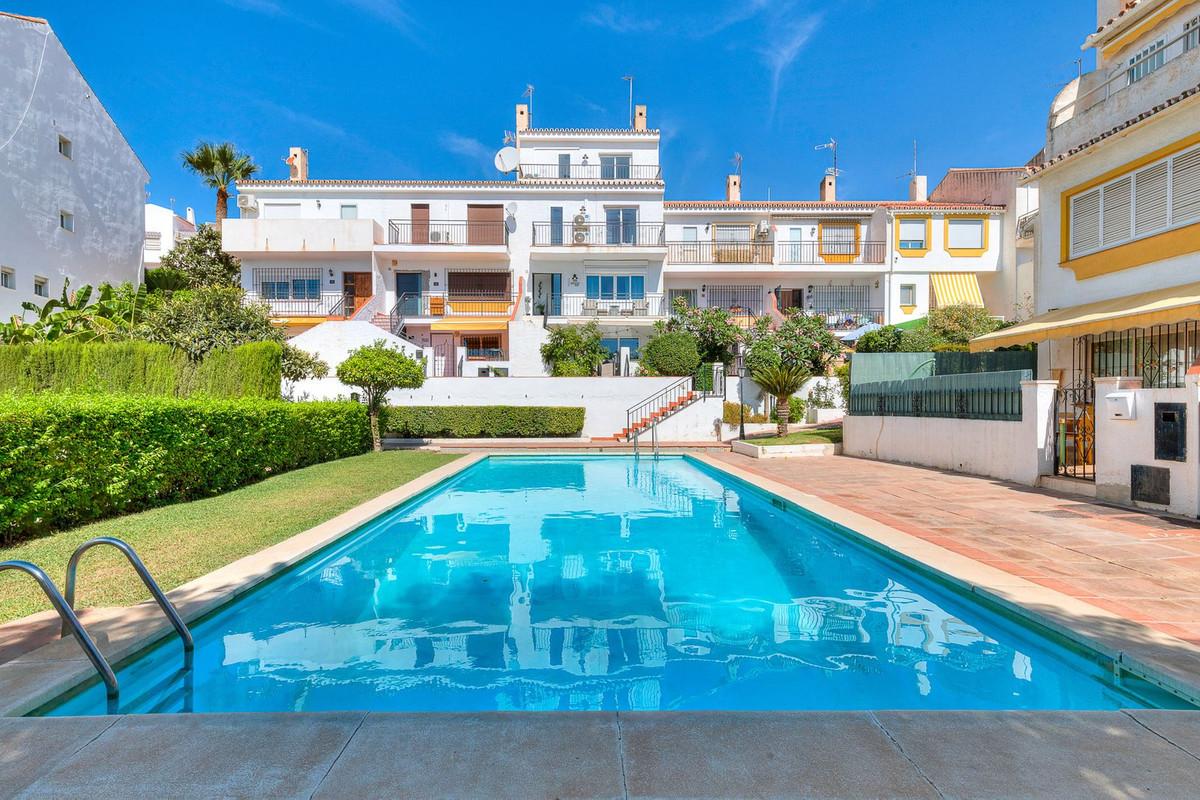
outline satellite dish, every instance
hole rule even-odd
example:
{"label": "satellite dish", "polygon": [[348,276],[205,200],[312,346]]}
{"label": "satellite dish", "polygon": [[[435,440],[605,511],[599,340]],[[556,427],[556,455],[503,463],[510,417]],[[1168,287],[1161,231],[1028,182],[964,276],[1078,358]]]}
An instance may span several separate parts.
{"label": "satellite dish", "polygon": [[519,156],[516,148],[510,147],[504,147],[498,151],[494,159],[494,163],[498,171],[506,173],[515,171],[519,165]]}
{"label": "satellite dish", "polygon": [[515,216],[517,212],[518,208],[516,202],[509,202],[505,207],[505,211],[508,216]]}

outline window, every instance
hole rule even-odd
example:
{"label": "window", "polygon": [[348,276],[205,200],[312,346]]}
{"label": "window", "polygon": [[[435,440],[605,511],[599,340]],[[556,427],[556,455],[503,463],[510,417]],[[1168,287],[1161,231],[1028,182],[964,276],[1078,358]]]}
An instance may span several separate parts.
{"label": "window", "polygon": [[631,360],[636,360],[640,358],[639,343],[639,339],[635,337],[610,337],[601,339],[601,346],[608,352],[609,356],[614,358],[618,356],[621,348],[625,347],[629,347],[629,356]]}
{"label": "window", "polygon": [[626,208],[606,208],[606,244],[637,244],[637,207],[628,207]]}
{"label": "window", "polygon": [[1129,84],[1135,83],[1163,66],[1164,60],[1164,40],[1160,39],[1129,60],[1129,66],[1127,73]]}
{"label": "window", "polygon": [[601,155],[601,179],[606,180],[626,180],[630,178],[630,167],[631,157],[628,155]]}
{"label": "window", "polygon": [[49,280],[43,277],[35,277],[33,283],[34,295],[41,297],[49,297]]}
{"label": "window", "polygon": [[73,158],[72,142],[64,136],[60,135],[58,137],[58,152],[69,160]]}
{"label": "window", "polygon": [[899,219],[899,250],[928,250],[927,235],[927,219],[915,218],[917,219]]}
{"label": "window", "polygon": [[697,308],[697,297],[698,293],[696,289],[668,289],[669,312],[674,315],[676,312],[676,307],[680,300],[688,308]]}
{"label": "window", "polygon": [[267,219],[295,219],[301,216],[299,203],[264,203],[261,208],[261,217]]}
{"label": "window", "polygon": [[285,280],[267,280],[260,283],[260,294],[263,299],[272,300],[277,300],[288,299],[290,296],[290,282]]}
{"label": "window", "polygon": [[[821,255],[843,255],[852,256],[856,254],[858,229],[857,223],[822,223],[820,227],[821,242],[820,240]],[[791,228],[794,233],[799,232],[800,228]]]}
{"label": "window", "polygon": [[916,306],[916,284],[902,284],[900,287],[900,305],[903,307],[911,307]]}
{"label": "window", "polygon": [[144,249],[148,251],[157,251],[161,250],[161,232],[155,231],[147,231],[145,235]]}
{"label": "window", "polygon": [[499,335],[492,334],[490,335],[463,335],[462,340],[462,345],[466,350],[467,358],[475,360],[498,360],[504,358],[501,346],[501,340]]}
{"label": "window", "polygon": [[320,282],[319,278],[296,278],[291,281],[291,298],[301,300],[317,300],[320,296]]}
{"label": "window", "polygon": [[592,274],[585,277],[585,290],[587,299],[616,300],[628,300],[633,299],[640,300],[645,298],[645,279],[643,275],[614,274]]}
{"label": "window", "polygon": [[71,232],[74,232],[75,228],[74,221],[74,215],[69,212],[60,210],[59,219],[61,229]]}
{"label": "window", "polygon": [[982,251],[986,246],[985,227],[986,221],[982,219],[952,218],[946,218],[946,249],[953,255],[955,250]]}
{"label": "window", "polygon": [[1069,237],[1067,253],[1070,259],[1105,248],[1113,247],[1167,230],[1200,221],[1200,146],[1193,147],[1071,196],[1069,204]]}
{"label": "window", "polygon": [[0,288],[15,290],[15,272],[13,269],[5,267],[6,268],[0,268]]}
{"label": "window", "polygon": [[550,245],[564,245],[564,240],[563,207],[550,207]]}
{"label": "window", "polygon": [[1185,35],[1183,42],[1184,53],[1200,46],[1200,14],[1185,22],[1183,30]]}
{"label": "window", "polygon": [[558,154],[558,178],[562,179],[566,179],[570,178],[570,154]]}
{"label": "window", "polygon": [[340,218],[344,220],[351,219],[358,219],[358,209],[357,205],[351,204],[344,204],[340,206]]}

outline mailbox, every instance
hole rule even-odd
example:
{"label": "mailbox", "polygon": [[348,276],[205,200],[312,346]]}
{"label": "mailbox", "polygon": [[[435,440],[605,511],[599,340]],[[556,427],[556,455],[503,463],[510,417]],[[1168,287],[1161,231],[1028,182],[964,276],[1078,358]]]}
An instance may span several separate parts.
{"label": "mailbox", "polygon": [[1118,391],[1105,395],[1105,408],[1109,419],[1130,420],[1136,419],[1136,412],[1135,391]]}
{"label": "mailbox", "polygon": [[1154,456],[1156,460],[1187,461],[1186,445],[1186,405],[1182,403],[1154,403]]}

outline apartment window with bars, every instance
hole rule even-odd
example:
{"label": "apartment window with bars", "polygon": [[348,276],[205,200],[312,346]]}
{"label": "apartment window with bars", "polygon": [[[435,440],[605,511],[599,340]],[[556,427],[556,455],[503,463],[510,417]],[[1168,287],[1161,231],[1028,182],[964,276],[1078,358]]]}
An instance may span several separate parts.
{"label": "apartment window with bars", "polygon": [[1069,256],[1074,258],[1168,230],[1200,221],[1200,146],[1196,146],[1150,164],[1071,197],[1069,208]]}
{"label": "apartment window with bars", "polygon": [[1133,84],[1163,66],[1165,54],[1164,46],[1165,40],[1161,39],[1143,49],[1140,53],[1130,58],[1127,73],[1129,84]]}
{"label": "apartment window with bars", "polygon": [[45,298],[49,296],[49,282],[47,278],[41,277],[35,277],[33,281],[33,290],[35,295],[41,297]]}
{"label": "apartment window with bars", "polygon": [[817,314],[851,310],[868,308],[870,291],[868,286],[840,285],[818,286],[814,285],[807,290],[808,310]]}
{"label": "apartment window with bars", "polygon": [[1200,47],[1200,15],[1198,15],[1185,22],[1184,27],[1184,33],[1183,46],[1184,52],[1188,52],[1199,47]]}
{"label": "apartment window with bars", "polygon": [[320,298],[321,288],[321,268],[280,269],[272,268],[263,268],[253,270],[253,283],[260,297],[266,300],[316,300]]}
{"label": "apartment window with bars", "polygon": [[145,249],[148,251],[157,251],[161,250],[161,233],[156,231],[151,231],[145,233]]}

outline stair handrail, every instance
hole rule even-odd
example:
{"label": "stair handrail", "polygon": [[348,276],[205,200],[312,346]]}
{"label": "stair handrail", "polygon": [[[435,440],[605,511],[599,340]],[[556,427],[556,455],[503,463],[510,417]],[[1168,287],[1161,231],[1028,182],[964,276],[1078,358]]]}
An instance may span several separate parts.
{"label": "stair handrail", "polygon": [[627,429],[630,435],[635,435],[638,431],[634,428],[635,420],[639,422],[649,414],[654,412],[685,396],[693,391],[694,376],[686,376],[669,385],[627,409]]}
{"label": "stair handrail", "polygon": [[419,291],[417,292],[407,292],[400,294],[388,314],[391,333],[398,335],[404,326],[405,316],[402,310],[405,303],[416,297],[419,307],[423,293]]}

